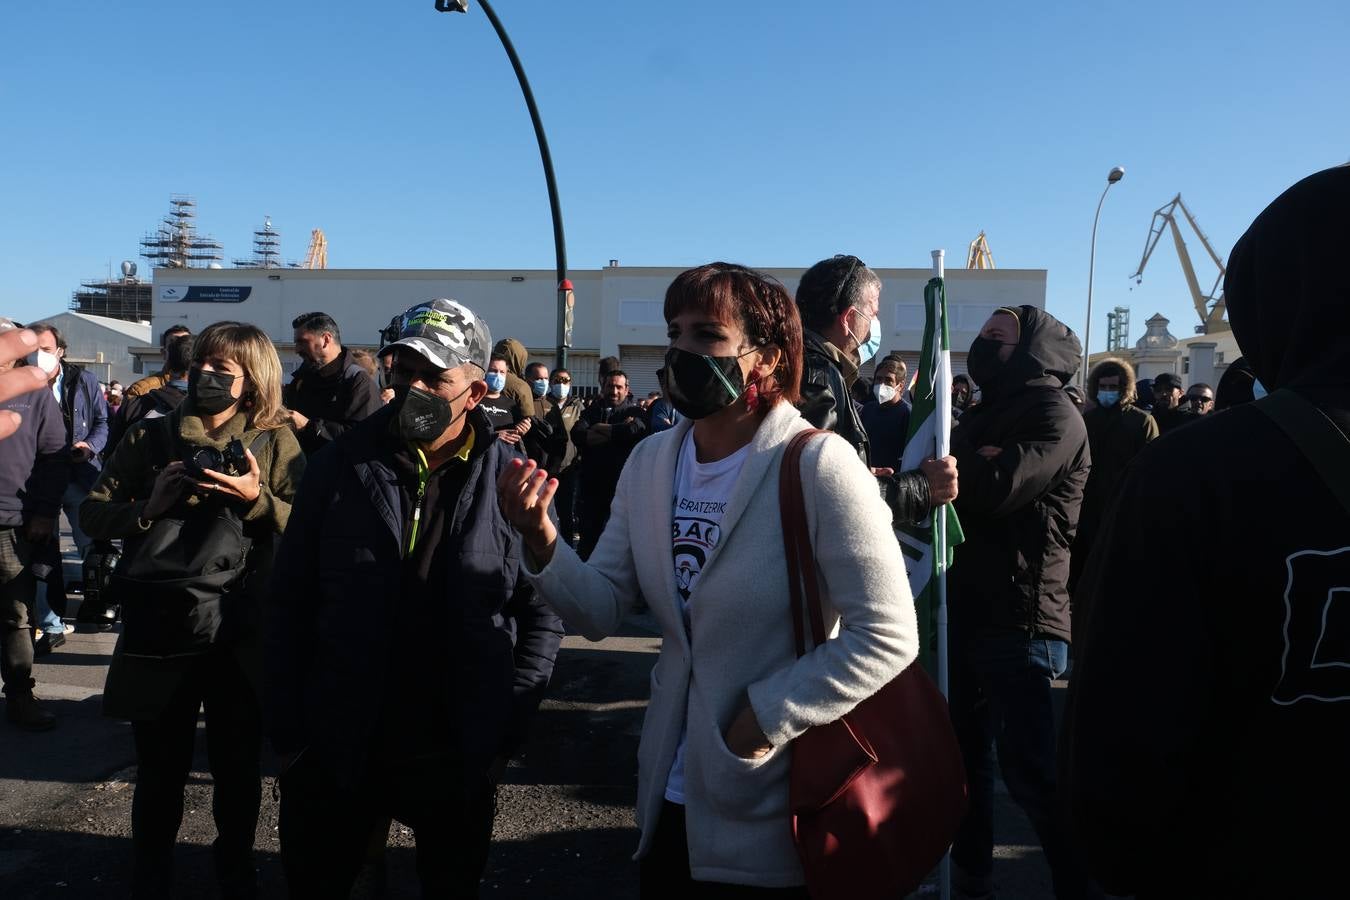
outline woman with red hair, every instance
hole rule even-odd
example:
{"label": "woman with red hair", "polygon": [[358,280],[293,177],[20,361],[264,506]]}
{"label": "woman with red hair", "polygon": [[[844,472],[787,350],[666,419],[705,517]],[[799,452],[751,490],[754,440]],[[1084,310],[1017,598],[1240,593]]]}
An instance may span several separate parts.
{"label": "woman with red hair", "polygon": [[639,596],[644,597],[664,633],[638,753],[641,881],[643,896],[742,896],[808,896],[789,828],[788,787],[792,740],[811,727],[835,721],[896,677],[918,654],[915,613],[890,514],[869,471],[846,441],[830,434],[810,441],[801,459],[802,486],[815,556],[827,594],[826,626],[835,636],[798,658],[795,651],[777,481],[784,450],[795,435],[810,427],[797,411],[802,368],[802,328],[796,306],[778,281],[742,266],[714,263],[681,273],[667,291],[664,310],[670,341],[662,377],[665,394],[683,418],[679,424],[638,444],[620,477],[607,527],[587,563],[560,540],[547,512],[558,482],[527,461],[505,472],[499,486],[504,513],[521,532],[529,557],[525,565],[538,592],[569,624],[594,640],[614,633]]}

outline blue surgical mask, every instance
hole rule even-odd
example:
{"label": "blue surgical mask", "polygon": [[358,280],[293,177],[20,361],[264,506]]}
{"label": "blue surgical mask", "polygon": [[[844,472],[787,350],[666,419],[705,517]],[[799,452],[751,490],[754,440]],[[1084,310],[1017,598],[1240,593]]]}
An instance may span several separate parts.
{"label": "blue surgical mask", "polygon": [[1097,395],[1097,402],[1104,407],[1114,407],[1120,402],[1121,392],[1118,390],[1098,390]]}
{"label": "blue surgical mask", "polygon": [[860,343],[858,349],[860,366],[865,364],[877,355],[879,351],[881,342],[881,328],[878,316],[871,319],[868,339],[864,342]]}
{"label": "blue surgical mask", "polygon": [[506,377],[504,373],[494,372],[488,372],[485,376],[485,380],[491,393],[497,393],[503,390],[506,382]]}
{"label": "blue surgical mask", "polygon": [[531,384],[532,388],[532,392],[535,397],[543,397],[547,392],[549,384],[547,379],[536,379]]}
{"label": "blue surgical mask", "polygon": [[557,401],[561,402],[566,400],[570,393],[570,384],[562,383],[556,383],[549,386],[549,394]]}
{"label": "blue surgical mask", "polygon": [[1252,389],[1254,400],[1262,399],[1268,395],[1268,391],[1259,379],[1254,379]]}

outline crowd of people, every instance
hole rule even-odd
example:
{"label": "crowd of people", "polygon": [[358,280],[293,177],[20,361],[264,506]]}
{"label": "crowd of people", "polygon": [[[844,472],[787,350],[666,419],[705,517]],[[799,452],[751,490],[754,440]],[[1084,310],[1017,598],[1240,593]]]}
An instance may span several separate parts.
{"label": "crowd of people", "polygon": [[[106,593],[123,621],[104,692],[105,713],[131,722],[138,768],[131,823],[133,896],[170,896],[173,852],[201,709],[214,788],[215,872],[225,897],[257,894],[253,855],[265,746],[279,759],[281,855],[292,897],[343,897],[395,818],[413,829],[424,895],[475,897],[490,848],[498,779],[524,745],[567,627],[598,640],[644,604],[663,635],[638,752],[638,881],[644,896],[808,896],[788,819],[793,740],[848,713],[919,659],[921,635],[898,536],[953,503],[964,533],[948,577],[950,717],[968,780],[969,804],[950,852],[956,897],[994,897],[995,771],[1033,825],[1060,897],[1325,896],[1348,835],[1334,804],[1350,794],[1350,619],[1333,601],[1350,587],[1350,410],[1345,397],[1345,286],[1319,265],[1347,236],[1350,168],[1305,178],[1270,205],[1233,250],[1226,285],[1229,321],[1245,353],[1214,387],[1163,373],[1143,382],[1124,359],[1101,359],[1074,388],[1083,349],[1071,328],[1037,306],[999,307],[982,326],[951,389],[951,455],[904,467],[916,383],[902,355],[878,356],[882,281],[858,256],[832,256],[806,270],[794,298],[774,278],[735,264],[713,262],[678,275],[664,297],[670,342],[657,392],[637,398],[617,358],[601,360],[598,395],[582,400],[569,370],[533,361],[517,339],[493,340],[487,323],[465,303],[437,298],[406,310],[377,354],[346,348],[332,316],[310,312],[291,323],[301,365],[285,386],[277,350],[260,328],[235,321],[163,334],[163,371],[116,393],[65,360],[58,330],[0,321],[0,603],[6,720],[30,731],[57,725],[34,695],[33,659],[63,640],[57,519],[64,512],[81,556],[121,552]],[[801,655],[795,646],[777,474],[787,445],[816,428],[801,458],[801,489],[831,638]],[[403,635],[434,621],[447,652],[407,653]],[[1057,722],[1054,683],[1070,678],[1067,713]]]}

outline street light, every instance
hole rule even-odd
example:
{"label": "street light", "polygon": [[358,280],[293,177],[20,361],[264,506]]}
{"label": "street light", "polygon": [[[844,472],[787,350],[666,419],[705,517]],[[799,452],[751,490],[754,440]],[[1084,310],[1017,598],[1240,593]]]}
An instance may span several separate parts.
{"label": "street light", "polygon": [[1106,194],[1112,186],[1121,180],[1126,172],[1123,166],[1117,166],[1112,168],[1108,174],[1107,184],[1103,191],[1095,213],[1091,241],[1089,280],[1087,299],[1087,315],[1084,335],[1081,383],[1085,391],[1087,385],[1092,315],[1092,299],[1095,262],[1095,245],[1098,222]]}
{"label": "street light", "polygon": [[[567,350],[571,347],[574,301],[573,286],[567,276],[566,252],[561,210],[554,171],[546,136],[533,94],[520,60],[500,20],[487,0],[478,0],[502,43],[517,77],[534,127],[548,190],[555,248],[558,311],[556,367],[563,368],[567,366]],[[435,0],[436,11],[468,13],[468,0]]]}

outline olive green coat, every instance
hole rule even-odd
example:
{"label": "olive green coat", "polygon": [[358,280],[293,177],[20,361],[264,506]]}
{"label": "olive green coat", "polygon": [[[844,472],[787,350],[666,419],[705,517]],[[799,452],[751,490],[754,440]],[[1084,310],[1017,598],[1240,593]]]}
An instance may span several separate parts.
{"label": "olive green coat", "polygon": [[[147,423],[136,423],[119,444],[80,509],[81,527],[94,539],[128,538],[142,531],[141,520],[161,463],[153,459],[145,431]],[[238,510],[247,534],[255,540],[250,554],[263,554],[249,562],[254,566],[252,600],[260,605],[271,565],[272,541],[266,539],[285,530],[295,494],[304,470],[305,458],[289,427],[281,427],[259,447],[260,494],[249,507]],[[114,651],[104,691],[104,715],[120,719],[151,720],[159,716],[196,658],[155,659],[122,655],[120,641]],[[167,417],[183,443],[191,447],[211,446],[221,450],[234,437],[249,447],[262,430],[251,427],[246,414],[239,413],[214,437],[209,437],[188,399]],[[255,631],[220,652],[233,652],[261,699],[261,635]],[[189,507],[196,505],[197,497],[187,499]]]}

